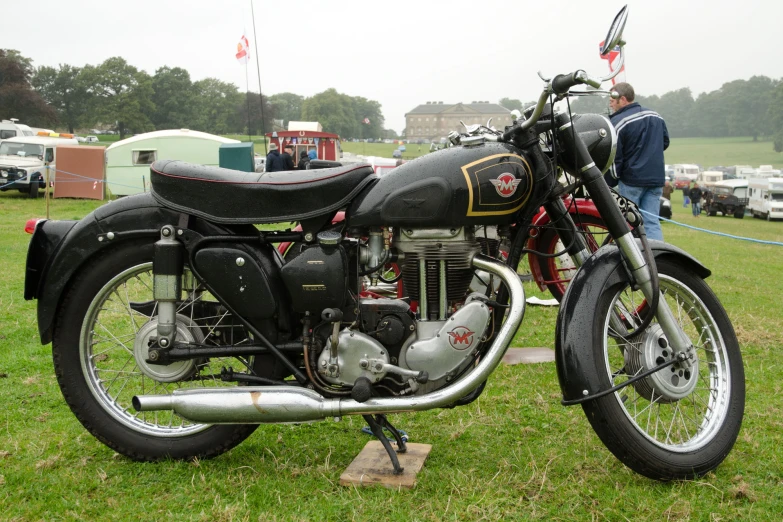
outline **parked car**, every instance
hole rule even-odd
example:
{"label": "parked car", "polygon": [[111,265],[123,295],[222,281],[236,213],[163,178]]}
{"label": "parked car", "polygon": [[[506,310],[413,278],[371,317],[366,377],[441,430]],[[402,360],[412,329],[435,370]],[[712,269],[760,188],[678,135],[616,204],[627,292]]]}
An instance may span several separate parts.
{"label": "parked car", "polygon": [[705,203],[705,211],[711,216],[715,216],[719,211],[723,215],[733,215],[735,218],[742,219],[745,213],[745,209],[749,202],[748,193],[748,180],[724,180],[709,187],[711,194],[710,203],[708,207]]}
{"label": "parked car", "polygon": [[85,142],[90,143],[98,142],[99,140],[97,136],[93,135],[89,135],[84,138],[84,140]]}
{"label": "parked car", "polygon": [[56,150],[59,145],[75,145],[79,142],[72,138],[56,138],[33,136],[18,136],[6,139],[0,143],[0,191],[16,190],[27,194],[31,198],[36,198],[40,189],[45,189],[47,176],[53,182],[56,169]]}
{"label": "parked car", "polygon": [[677,177],[674,182],[674,185],[675,189],[680,190],[688,187],[690,184],[692,180],[688,177],[680,176],[682,177]]}
{"label": "parked car", "polygon": [[402,156],[402,151],[398,149],[395,149],[392,154],[392,157],[395,158],[401,158]]}

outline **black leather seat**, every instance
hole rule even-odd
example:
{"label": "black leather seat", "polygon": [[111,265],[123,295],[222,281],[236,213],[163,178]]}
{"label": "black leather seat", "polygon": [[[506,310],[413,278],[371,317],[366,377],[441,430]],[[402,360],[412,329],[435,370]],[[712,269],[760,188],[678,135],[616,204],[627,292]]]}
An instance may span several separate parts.
{"label": "black leather seat", "polygon": [[215,222],[235,224],[254,224],[299,221],[327,214],[344,207],[366,186],[377,179],[371,166],[364,164],[352,165],[326,169],[276,172],[272,173],[250,173],[215,167],[192,164],[180,161],[162,160],[151,164],[152,196],[165,207],[202,217]]}

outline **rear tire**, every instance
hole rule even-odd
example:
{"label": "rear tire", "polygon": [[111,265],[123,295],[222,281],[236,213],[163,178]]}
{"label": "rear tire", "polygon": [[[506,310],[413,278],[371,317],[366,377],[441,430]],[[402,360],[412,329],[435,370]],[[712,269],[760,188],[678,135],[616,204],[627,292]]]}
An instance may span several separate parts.
{"label": "rear tire", "polygon": [[[184,363],[154,367],[169,375],[168,383],[157,381],[143,372],[136,351],[136,333],[155,319],[138,311],[138,305],[155,305],[151,290],[151,266],[154,245],[133,242],[121,245],[90,260],[88,268],[81,271],[69,286],[56,315],[53,342],[53,357],[56,376],[65,400],[84,427],[99,440],[114,450],[135,460],[154,461],[170,458],[177,459],[211,458],[231,449],[252,434],[258,425],[208,425],[191,423],[167,411],[135,413],[131,401],[134,394],[164,394],[180,388],[227,385],[214,376],[222,365],[229,366],[227,361],[203,359],[189,367]],[[210,342],[204,336],[191,307],[191,312],[183,311],[177,316],[178,331],[191,332],[197,342]],[[192,295],[202,295],[195,281]],[[231,359],[235,367],[240,365],[239,359]],[[177,373],[184,376],[175,381]]]}
{"label": "rear tire", "polygon": [[[661,290],[675,317],[694,344],[698,361],[689,369],[677,363],[604,397],[583,404],[583,408],[593,428],[610,451],[632,470],[651,478],[661,480],[692,479],[713,470],[724,460],[736,441],[744,414],[745,392],[744,370],[737,339],[725,310],[705,282],[688,267],[666,259],[658,260]],[[670,346],[661,346],[662,331],[656,320],[643,332],[639,333],[628,327],[628,310],[634,310],[642,299],[639,292],[632,292],[624,281],[606,289],[599,300],[592,327],[592,344],[584,348],[592,350],[602,390],[616,385],[675,356]],[[610,323],[612,310],[626,318],[618,332]]]}
{"label": "rear tire", "polygon": [[738,210],[737,209],[733,215],[735,219],[743,219],[745,215],[744,209],[739,209]]}

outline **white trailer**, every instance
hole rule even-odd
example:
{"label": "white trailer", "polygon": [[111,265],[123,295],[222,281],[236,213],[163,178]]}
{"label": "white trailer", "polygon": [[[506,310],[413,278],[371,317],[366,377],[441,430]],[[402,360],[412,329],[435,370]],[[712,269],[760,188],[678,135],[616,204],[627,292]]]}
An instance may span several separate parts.
{"label": "white trailer", "polygon": [[753,217],[765,218],[768,222],[773,219],[783,219],[783,178],[750,178],[748,181],[748,189],[749,199],[748,208]]}
{"label": "white trailer", "polygon": [[150,182],[150,166],[154,161],[165,159],[186,161],[194,164],[217,166],[219,162],[219,147],[225,143],[239,143],[239,141],[197,131],[182,129],[180,130],[162,130],[134,136],[114,143],[106,149],[106,180],[113,195],[121,196],[139,193],[147,190]]}

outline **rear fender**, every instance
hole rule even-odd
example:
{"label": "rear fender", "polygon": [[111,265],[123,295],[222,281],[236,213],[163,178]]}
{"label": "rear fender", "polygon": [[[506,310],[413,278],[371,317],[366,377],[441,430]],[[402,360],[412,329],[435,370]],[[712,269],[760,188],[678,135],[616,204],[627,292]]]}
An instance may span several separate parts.
{"label": "rear fender", "polygon": [[[596,367],[592,353],[577,350],[576,346],[584,346],[584,335],[592,335],[599,300],[606,289],[618,283],[629,280],[626,272],[622,265],[619,251],[615,245],[607,245],[595,252],[579,270],[568,286],[559,310],[556,329],[555,356],[558,377],[564,401],[570,401],[583,397],[585,389],[589,394],[599,393],[600,379],[591,369]],[[679,248],[660,241],[648,240],[656,260],[665,257],[674,257],[680,263],[688,266],[702,278],[708,277],[711,272],[692,256]]]}
{"label": "rear fender", "polygon": [[[587,200],[579,198],[574,200],[563,200],[573,218],[574,213],[588,215],[601,219],[601,217],[592,200]],[[541,291],[546,291],[547,288],[543,281],[543,276],[541,271],[540,260],[539,256],[528,255],[528,260],[533,278]],[[535,217],[533,221],[532,226],[540,228],[547,225],[551,222],[550,217],[543,209],[543,206],[540,211]],[[525,248],[530,250],[541,251],[543,247],[540,243],[540,233],[536,236],[529,239]],[[574,206],[577,208],[574,212]],[[575,205],[571,202],[575,201]]]}
{"label": "rear fender", "polygon": [[[78,222],[65,222],[49,221],[38,226],[29,249],[27,270],[29,279],[25,284],[25,299],[38,299],[37,315],[39,332],[42,344],[48,344],[52,340],[54,317],[65,290],[75,275],[97,254],[122,242],[143,239],[156,240],[162,227],[167,224],[177,226],[183,214],[161,207],[148,192],[119,199],[102,206]],[[198,220],[200,226],[205,232],[219,234],[238,228],[214,224]],[[247,224],[251,230],[246,231],[255,234],[255,228]],[[190,217],[191,222],[197,218]]]}

